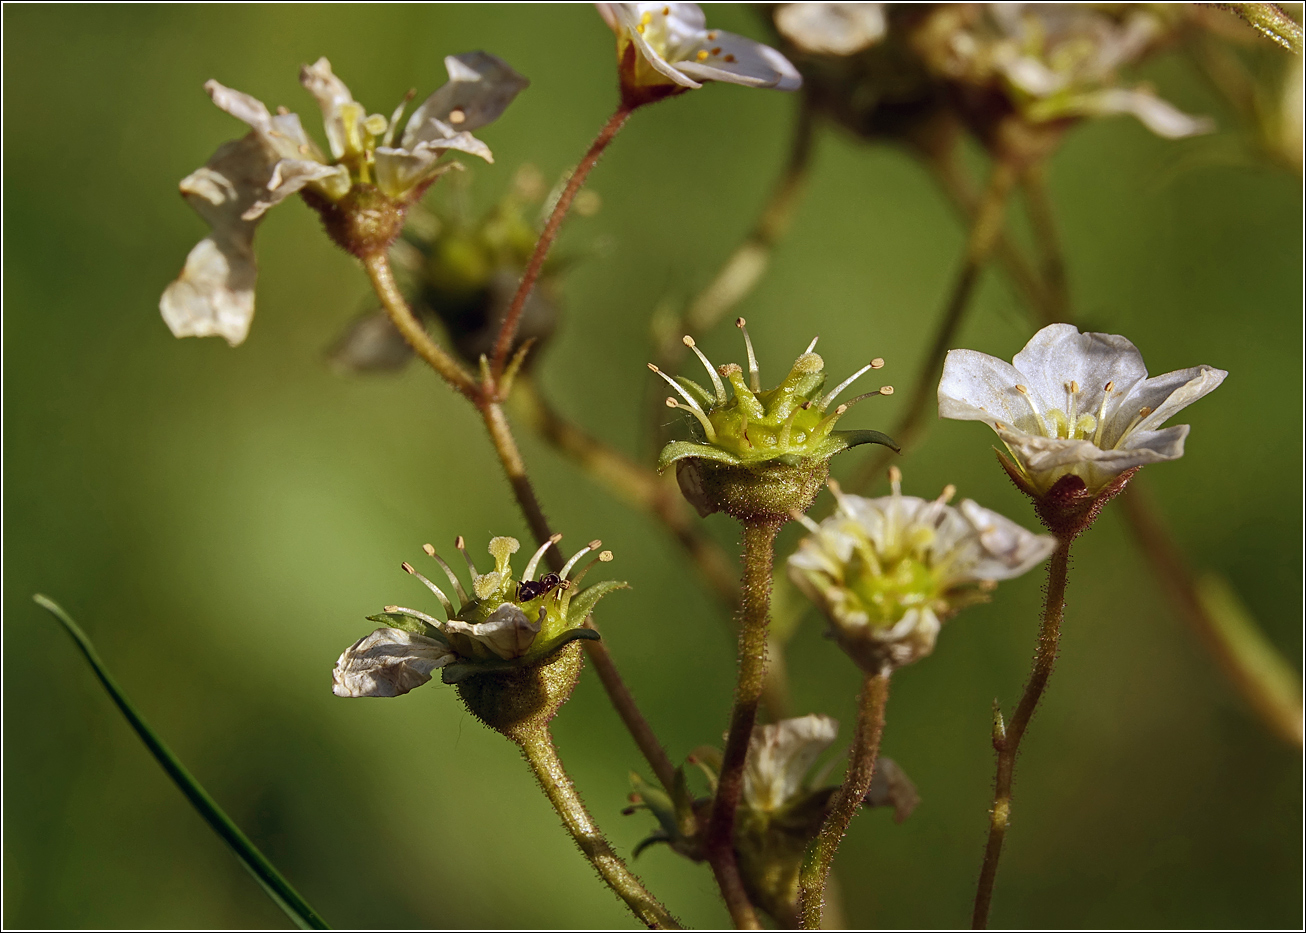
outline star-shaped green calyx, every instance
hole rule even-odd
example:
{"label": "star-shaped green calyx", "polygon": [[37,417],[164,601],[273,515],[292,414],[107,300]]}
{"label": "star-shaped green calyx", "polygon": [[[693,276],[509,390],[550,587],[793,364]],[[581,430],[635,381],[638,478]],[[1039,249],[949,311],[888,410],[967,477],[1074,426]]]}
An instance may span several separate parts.
{"label": "star-shaped green calyx", "polygon": [[885,364],[877,357],[829,391],[824,391],[826,379],[823,360],[815,351],[815,339],[797,359],[786,376],[776,388],[762,390],[756,356],[742,317],[735,322],[744,335],[748,364],[748,380],[737,363],[714,367],[689,335],[682,339],[705,366],[712,383],[710,390],[686,378],[669,376],[651,363],[650,368],[669,383],[681,398],[667,397],[667,406],[689,412],[693,440],[672,441],[662,451],[657,464],[660,472],[675,464],[683,493],[704,515],[721,510],[741,518],[787,514],[794,508],[804,512],[826,477],[830,457],[852,447],[873,442],[899,449],[889,436],[874,430],[835,430],[835,425],[853,404],[872,396],[893,394],[892,386],[884,386],[831,408],[834,400],[860,376]]}

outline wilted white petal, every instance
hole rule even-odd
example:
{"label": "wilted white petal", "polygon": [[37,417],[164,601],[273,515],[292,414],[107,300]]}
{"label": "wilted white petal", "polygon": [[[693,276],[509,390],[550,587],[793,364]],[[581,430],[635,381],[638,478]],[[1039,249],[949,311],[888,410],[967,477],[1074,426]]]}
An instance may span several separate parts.
{"label": "wilted white petal", "polygon": [[400,369],[412,358],[413,350],[384,312],[372,312],[351,323],[328,353],[328,360],[338,369],[349,372],[365,372],[394,371]]}
{"label": "wilted white petal", "polygon": [[698,81],[711,80],[781,90],[795,90],[801,86],[802,80],[797,70],[781,53],[770,47],[741,36],[722,31],[713,31],[715,38],[709,38],[706,33],[696,44],[686,51],[683,60],[672,60],[672,66],[680,72]]}
{"label": "wilted white petal", "polygon": [[366,116],[365,109],[355,101],[347,86],[333,73],[328,59],[322,57],[312,65],[302,66],[300,76],[301,83],[317,100],[322,112],[324,124],[333,158],[338,159],[351,148],[351,140],[361,140],[363,131],[362,124]]}
{"label": "wilted white petal", "polygon": [[249,221],[256,220],[271,207],[313,182],[319,182],[321,187],[337,198],[349,189],[350,182],[347,169],[342,166],[331,166],[314,161],[283,159],[276,164],[261,197],[242,214],[242,219]]}
{"label": "wilted white petal", "polygon": [[781,34],[803,51],[816,54],[847,56],[866,49],[884,37],[886,28],[883,3],[790,3],[781,5],[776,11],[775,24]]}
{"label": "wilted white petal", "polygon": [[299,159],[306,158],[320,160],[320,152],[304,132],[297,116],[293,114],[272,115],[261,101],[251,96],[227,87],[214,80],[210,80],[203,86],[216,106],[250,126],[264,145],[281,158]]}
{"label": "wilted white petal", "polygon": [[411,149],[422,141],[437,141],[448,138],[445,128],[452,125],[454,130],[470,132],[497,119],[518,94],[529,85],[529,81],[497,57],[482,50],[444,58],[450,81],[432,94],[412,112],[402,137],[402,148]]}
{"label": "wilted white petal", "polygon": [[402,695],[430,680],[433,671],[452,662],[456,657],[447,644],[436,639],[392,628],[381,628],[355,643],[340,656],[333,671],[333,692],[340,697],[392,697]]}
{"label": "wilted white petal", "polygon": [[799,718],[786,719],[756,729],[751,740],[745,768],[744,796],[752,809],[767,812],[777,811],[804,789],[805,777],[818,756],[832,744],[838,733],[838,722],[827,716],[814,714]]}
{"label": "wilted white petal", "polygon": [[869,789],[864,799],[864,806],[889,806],[893,808],[895,822],[901,823],[912,813],[920,801],[920,796],[914,784],[899,765],[891,759],[880,756],[877,760]]}
{"label": "wilted white petal", "polygon": [[275,157],[262,143],[258,131],[222,145],[204,166],[185,178],[179,186],[182,194],[213,231],[189,253],[182,273],[164,292],[159,307],[165,321],[177,337],[221,335],[234,347],[245,339],[254,312],[255,260],[251,246],[257,222],[243,219],[244,213],[266,193],[266,186],[272,174]]}
{"label": "wilted white petal", "polygon": [[451,620],[444,625],[448,633],[464,635],[479,641],[501,658],[510,659],[520,657],[528,651],[540,629],[544,618],[544,610],[535,622],[531,623],[521,609],[511,603],[504,603],[482,623],[469,624],[458,620]]}
{"label": "wilted white petal", "polygon": [[1034,97],[1046,97],[1064,88],[1069,82],[1069,78],[1054,71],[1037,59],[1027,56],[1017,56],[1000,64],[1000,69],[1009,82],[1018,89]]}
{"label": "wilted white petal", "polygon": [[1078,109],[1087,114],[1096,115],[1128,114],[1134,116],[1156,135],[1166,138],[1180,138],[1212,132],[1215,123],[1207,117],[1195,117],[1184,113],[1147,90],[1111,88],[1094,93],[1085,95],[1080,99]]}
{"label": "wilted white petal", "polygon": [[1003,516],[980,506],[968,498],[960,504],[959,511],[977,534],[982,550],[979,560],[966,571],[970,580],[1003,580],[1019,576],[1039,565],[1050,556],[1057,543],[1052,536],[1035,534]]}

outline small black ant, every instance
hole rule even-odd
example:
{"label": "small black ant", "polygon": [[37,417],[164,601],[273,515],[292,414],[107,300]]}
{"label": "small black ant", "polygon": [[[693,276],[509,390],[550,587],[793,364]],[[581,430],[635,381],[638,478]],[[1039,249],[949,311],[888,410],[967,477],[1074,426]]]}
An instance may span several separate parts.
{"label": "small black ant", "polygon": [[557,573],[547,573],[539,581],[524,581],[519,584],[517,592],[517,603],[523,603],[536,599],[559,587],[568,588],[569,582],[562,580]]}

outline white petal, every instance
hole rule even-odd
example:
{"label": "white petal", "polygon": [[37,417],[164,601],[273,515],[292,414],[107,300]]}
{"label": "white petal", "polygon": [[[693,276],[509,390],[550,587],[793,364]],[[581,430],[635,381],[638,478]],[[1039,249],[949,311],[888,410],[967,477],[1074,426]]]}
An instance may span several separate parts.
{"label": "white petal", "polygon": [[362,131],[361,123],[367,117],[364,108],[355,101],[349,89],[332,71],[329,61],[324,56],[310,66],[301,67],[300,82],[317,100],[321,109],[331,151],[334,158],[338,159],[345,153],[350,137],[361,139]]}
{"label": "white petal", "polygon": [[447,645],[436,639],[392,628],[381,628],[355,643],[340,656],[333,671],[333,692],[340,697],[392,697],[402,695],[430,680],[433,671],[452,662],[456,657]]}
{"label": "white petal", "polygon": [[803,789],[804,780],[813,763],[834,741],[838,732],[838,722],[827,716],[814,714],[799,718],[787,719],[758,728],[751,739],[746,765],[744,794],[754,808],[765,811],[775,811]]}
{"label": "white petal", "polygon": [[1019,56],[1003,62],[999,66],[1003,74],[1011,84],[1020,90],[1034,97],[1048,97],[1066,86],[1070,79],[1052,70],[1040,61],[1030,56]]}
{"label": "white petal", "polygon": [[1108,420],[1129,391],[1148,374],[1142,356],[1133,343],[1122,336],[1098,333],[1081,333],[1071,324],[1053,324],[1041,329],[1013,359],[1013,364],[1044,409],[1055,408],[1067,413],[1070,405],[1068,385],[1076,382],[1081,390],[1076,403],[1077,412],[1096,415],[1100,406],[1105,385],[1113,382],[1112,395],[1107,407]]}
{"label": "white petal", "polygon": [[1053,536],[1035,534],[1003,516],[980,506],[972,500],[963,500],[959,509],[961,514],[975,530],[983,550],[982,559],[970,569],[967,575],[970,580],[1004,580],[1019,576],[1046,560],[1057,546]]}
{"label": "white petal", "polygon": [[191,250],[181,275],[164,291],[159,308],[171,331],[179,337],[221,335],[234,347],[245,339],[254,312],[255,260],[251,246],[257,222],[243,219],[243,213],[267,193],[266,186],[272,174],[275,157],[262,143],[258,131],[222,145],[204,166],[185,178],[179,186],[184,197],[210,226],[212,233]]}
{"label": "white petal", "polygon": [[1076,108],[1082,112],[1096,115],[1129,114],[1134,116],[1156,135],[1166,138],[1180,138],[1208,133],[1214,129],[1213,121],[1205,117],[1194,117],[1184,113],[1160,98],[1146,91],[1111,88],[1083,96]]}
{"label": "white petal", "polygon": [[1025,377],[1010,364],[990,355],[971,350],[958,349],[947,352],[938,391],[939,417],[952,419],[984,421],[992,426],[999,422],[1014,426],[1032,414],[1029,404],[1014,387],[1023,384]]}
{"label": "white petal", "polygon": [[1146,462],[1156,462],[1177,459],[1183,455],[1185,440],[1190,430],[1190,425],[1175,425],[1161,430],[1133,431],[1122,448],[1134,452],[1146,452],[1152,457]]}
{"label": "white petal", "polygon": [[342,166],[331,166],[314,161],[283,159],[276,164],[261,197],[242,214],[242,219],[249,221],[256,220],[270,208],[311,183],[320,182],[322,187],[335,197],[342,196],[348,189],[350,184],[348,170]]}
{"label": "white petal", "polygon": [[791,3],[781,5],[776,11],[775,24],[781,34],[803,51],[816,54],[847,56],[863,50],[877,42],[885,35],[886,29],[883,3]]}
{"label": "white petal", "polygon": [[[454,131],[470,132],[497,119],[518,94],[529,85],[529,81],[497,57],[481,51],[444,58],[450,80],[432,94],[412,112],[402,137],[402,148],[411,149],[423,140],[440,140],[449,137],[444,129],[451,125]],[[441,126],[432,125],[437,120]]]}
{"label": "white petal", "polygon": [[1138,411],[1145,407],[1151,409],[1150,413],[1133,430],[1143,432],[1155,430],[1176,413],[1217,388],[1227,376],[1227,372],[1204,365],[1149,378],[1137,388],[1124,403],[1130,411]]}
{"label": "white petal", "polygon": [[[795,90],[802,85],[801,75],[779,51],[747,38],[723,31],[716,31],[714,40],[704,36],[684,54],[683,60],[672,61],[673,68],[699,81],[712,80],[758,87],[766,87],[781,90]],[[701,62],[698,55],[700,51],[709,53]]]}
{"label": "white petal", "polygon": [[510,659],[520,657],[530,648],[541,627],[544,617],[543,609],[535,623],[531,623],[521,609],[510,603],[504,603],[482,623],[470,624],[457,620],[451,620],[445,624],[445,630],[453,634],[465,635],[482,643],[501,658]]}
{"label": "white petal", "polygon": [[462,166],[455,162],[438,163],[445,150],[422,143],[413,151],[379,146],[375,151],[375,164],[377,184],[381,191],[393,198],[399,198],[429,178]]}

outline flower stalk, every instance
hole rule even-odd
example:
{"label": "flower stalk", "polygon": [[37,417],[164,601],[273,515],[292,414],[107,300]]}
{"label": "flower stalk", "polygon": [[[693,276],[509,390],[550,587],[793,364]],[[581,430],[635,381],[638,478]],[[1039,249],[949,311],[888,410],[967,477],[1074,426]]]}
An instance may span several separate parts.
{"label": "flower stalk", "polygon": [[741,586],[738,683],[718,783],[706,834],[705,849],[730,913],[738,929],[758,929],[758,922],[740,877],[734,850],[734,830],[735,816],[744,785],[744,767],[765,681],[770,603],[775,538],[783,521],[772,519],[741,523],[744,535],[743,572]]}
{"label": "flower stalk", "polygon": [[863,805],[872,782],[885,720],[885,709],[888,698],[890,671],[887,666],[883,671],[865,676],[859,700],[859,712],[851,759],[844,781],[832,801],[830,810],[817,837],[807,850],[799,884],[799,910],[803,929],[821,929],[826,888],[835,855],[853,817]]}
{"label": "flower stalk", "polygon": [[1045,603],[1033,667],[1030,678],[1010,722],[1006,724],[995,703],[993,743],[997,756],[994,802],[990,815],[990,829],[972,916],[972,929],[983,929],[987,927],[997,869],[1009,823],[1014,769],[1020,743],[1050,677],[1057,654],[1064,609],[1072,535],[1058,537],[1058,543],[1049,563]]}
{"label": "flower stalk", "polygon": [[603,879],[643,923],[652,929],[680,929],[680,925],[615,853],[590,816],[562,764],[547,728],[524,731],[518,738],[519,746],[537,781],[579,848]]}
{"label": "flower stalk", "polygon": [[588,175],[633,111],[633,107],[624,103],[619,105],[600,131],[571,176],[549,217],[541,234],[504,319],[495,346],[491,364],[491,377],[497,381],[502,375],[519,326],[526,302],[543,269],[544,263],[575,197],[587,179]]}

